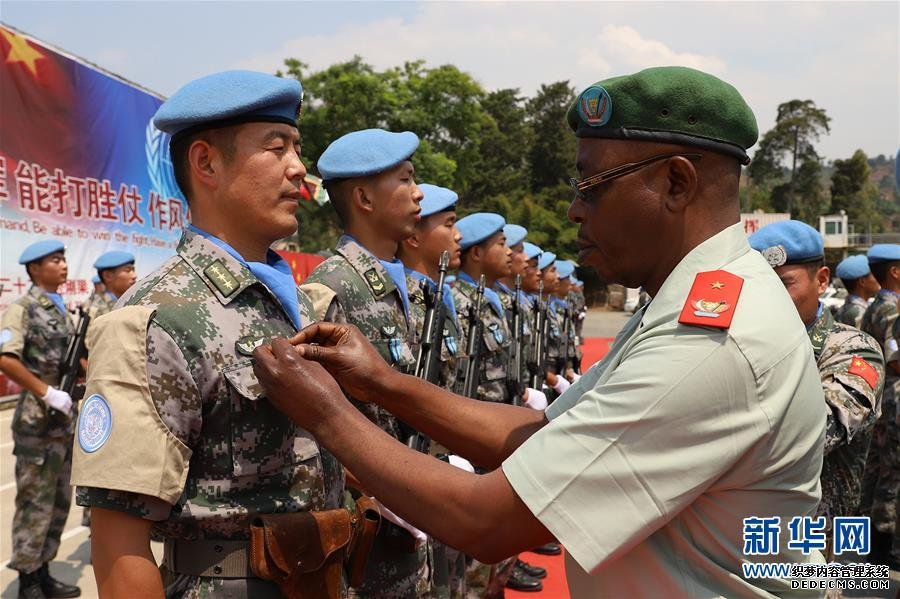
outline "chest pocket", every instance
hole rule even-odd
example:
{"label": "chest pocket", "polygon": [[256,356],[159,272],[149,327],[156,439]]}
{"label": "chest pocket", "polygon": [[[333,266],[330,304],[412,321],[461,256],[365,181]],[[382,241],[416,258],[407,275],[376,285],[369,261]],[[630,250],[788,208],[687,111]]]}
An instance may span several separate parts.
{"label": "chest pocket", "polygon": [[[316,483],[321,486],[321,464],[318,445],[310,433],[296,426],[262,395],[262,388],[253,372],[252,361],[246,360],[221,370],[227,382],[230,406],[229,447],[233,477],[255,477],[270,476],[282,479],[273,484],[283,484],[286,491],[300,477],[308,478],[307,484]],[[247,481],[252,485],[253,478]]]}
{"label": "chest pocket", "polygon": [[484,329],[483,338],[487,351],[484,357],[484,365],[485,379],[488,381],[494,381],[506,378],[506,364],[507,358],[505,350],[509,345],[510,341],[503,329],[498,326],[493,329],[489,326]]}
{"label": "chest pocket", "polygon": [[397,369],[405,372],[411,368],[415,361],[411,348],[404,338],[400,336],[374,340],[372,343],[384,360],[389,364]]}

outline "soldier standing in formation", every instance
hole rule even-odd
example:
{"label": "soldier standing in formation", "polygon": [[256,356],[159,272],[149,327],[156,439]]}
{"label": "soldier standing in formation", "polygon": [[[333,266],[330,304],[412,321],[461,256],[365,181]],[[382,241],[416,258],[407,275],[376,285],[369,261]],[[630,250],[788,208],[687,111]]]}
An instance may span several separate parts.
{"label": "soldier standing in formation", "polygon": [[[410,310],[410,325],[413,335],[413,354],[418,356],[421,349],[427,310],[426,294],[436,294],[439,277],[439,264],[443,251],[448,253],[447,269],[457,269],[460,265],[460,231],[455,227],[457,194],[450,189],[428,184],[419,184],[422,193],[420,221],[415,224],[415,233],[400,244],[398,255],[405,268]],[[458,376],[457,369],[463,346],[450,286],[444,282],[441,304],[435,307],[435,316],[441,324],[439,339],[433,340],[438,346],[431,350],[439,353],[436,385],[452,390]],[[465,576],[466,556],[458,550],[448,547],[436,540],[432,540],[434,560],[433,588],[430,594],[433,599],[448,597],[455,599],[465,599],[467,593]],[[446,456],[450,463],[471,469],[471,465],[456,456]],[[439,446],[431,446],[431,453],[447,455],[446,449]]]}
{"label": "soldier standing in formation", "polygon": [[32,282],[31,289],[5,311],[0,322],[0,370],[23,389],[18,399],[12,422],[16,484],[15,510],[12,523],[12,555],[8,567],[19,572],[19,599],[39,599],[43,597],[76,597],[81,594],[78,587],[61,582],[50,575],[48,564],[56,556],[71,503],[72,493],[70,482],[75,411],[70,394],[54,387],[60,381],[62,364],[74,327],[58,289],[66,280],[68,272],[64,245],[56,240],[44,240],[28,246],[18,258]]}
{"label": "soldier standing in formation", "polygon": [[[289,265],[269,248],[273,242],[296,232],[299,189],[306,170],[301,160],[297,121],[301,100],[300,82],[248,71],[231,71],[203,77],[184,86],[162,105],[153,119],[156,127],[172,136],[171,147],[176,179],[191,208],[192,220],[173,256],[119,299],[119,307],[92,324],[89,342],[91,365],[77,433],[73,474],[79,504],[92,507],[92,561],[101,597],[156,596],[281,597],[278,586],[254,576],[250,568],[249,526],[257,515],[339,508],[345,484],[341,465],[305,430],[285,419],[262,394],[250,357],[255,347],[278,335],[289,336],[314,320],[311,303],[296,287]],[[164,561],[158,568],[150,549],[150,534],[164,539]]]}
{"label": "soldier standing in formation", "polygon": [[866,255],[855,255],[845,259],[836,266],[836,274],[841,280],[848,293],[845,302],[839,309],[835,318],[838,322],[858,328],[861,327],[863,317],[868,307],[870,299],[875,296],[880,288],[879,282],[872,275]]}
{"label": "soldier standing in formation", "polygon": [[785,286],[808,332],[812,344],[828,410],[825,435],[824,455],[821,479],[822,498],[815,516],[825,516],[830,538],[833,517],[855,516],[859,506],[861,482],[874,426],[881,411],[881,399],[884,382],[884,359],[880,348],[873,338],[854,327],[835,321],[831,313],[819,299],[830,283],[830,271],[824,264],[824,240],[817,230],[800,221],[788,220],[767,225],[749,237],[749,244],[765,257]]}
{"label": "soldier standing in formation", "polygon": [[876,563],[891,563],[897,567],[899,555],[891,557],[891,545],[897,526],[897,504],[900,493],[900,424],[897,417],[897,388],[900,384],[900,354],[893,328],[898,315],[898,301],[900,297],[900,244],[877,244],[868,249],[867,256],[871,271],[881,287],[863,317],[861,329],[873,337],[882,347],[885,363],[885,379],[881,416],[875,424],[873,443],[866,465],[860,510],[863,515],[870,515],[872,519],[872,548],[871,559]]}
{"label": "soldier standing in formation", "polygon": [[[300,286],[313,300],[317,320],[355,324],[377,348],[382,358],[400,372],[410,372],[414,362],[412,350],[414,332],[410,324],[410,302],[404,265],[397,257],[400,244],[415,233],[420,217],[423,194],[416,183],[411,158],[420,143],[418,137],[410,132],[396,133],[378,129],[350,132],[332,142],[320,156],[317,166],[344,232],[333,255],[319,265]],[[369,560],[363,584],[353,591],[356,597],[389,598],[425,597],[432,591],[433,568],[429,559],[430,547],[425,534],[392,515],[389,510],[381,510],[385,516]],[[356,403],[357,407],[373,422],[394,438],[406,442],[403,426],[390,412],[370,403]]]}

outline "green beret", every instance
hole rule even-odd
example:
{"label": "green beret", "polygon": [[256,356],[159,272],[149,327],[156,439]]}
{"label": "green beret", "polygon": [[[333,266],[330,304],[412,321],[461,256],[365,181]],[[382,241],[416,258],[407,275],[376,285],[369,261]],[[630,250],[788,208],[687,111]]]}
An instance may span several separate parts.
{"label": "green beret", "polygon": [[585,89],[568,110],[567,121],[577,137],[640,140],[693,146],[735,157],[744,164],[750,163],[745,150],[757,143],[758,129],[754,113],[734,87],[712,75],[684,67],[654,67],[629,75],[603,80]]}

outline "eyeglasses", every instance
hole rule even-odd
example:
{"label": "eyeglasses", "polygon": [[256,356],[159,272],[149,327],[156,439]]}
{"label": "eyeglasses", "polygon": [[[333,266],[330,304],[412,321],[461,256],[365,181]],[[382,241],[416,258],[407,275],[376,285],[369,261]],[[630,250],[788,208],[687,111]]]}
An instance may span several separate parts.
{"label": "eyeglasses", "polygon": [[679,156],[692,160],[701,160],[701,154],[668,153],[668,154],[656,155],[640,161],[624,164],[602,172],[590,176],[580,180],[573,178],[569,178],[569,184],[573,189],[577,198],[586,201],[587,197],[585,192],[601,184],[634,172],[646,166],[656,162],[674,157]]}

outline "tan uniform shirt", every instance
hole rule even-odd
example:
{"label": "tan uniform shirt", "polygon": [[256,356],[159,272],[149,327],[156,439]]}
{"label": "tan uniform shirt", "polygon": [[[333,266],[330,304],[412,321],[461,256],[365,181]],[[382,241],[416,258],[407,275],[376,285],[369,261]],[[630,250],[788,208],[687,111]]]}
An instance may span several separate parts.
{"label": "tan uniform shirt", "polygon": [[[523,502],[566,547],[568,580],[573,598],[628,597],[761,597],[791,594],[789,582],[779,579],[743,579],[741,561],[806,563],[824,561],[817,551],[808,556],[787,549],[787,524],[793,516],[813,516],[819,501],[825,422],[822,389],[805,329],[780,280],[758,253],[751,251],[741,226],[735,224],[697,247],[679,263],[648,307],[631,318],[604,360],[592,368],[546,410],[550,423],[524,443],[503,465],[504,473]],[[744,279],[730,328],[723,330],[677,323],[697,273],[722,269]],[[743,518],[780,516],[782,522],[780,554],[768,556],[743,556]]]}

